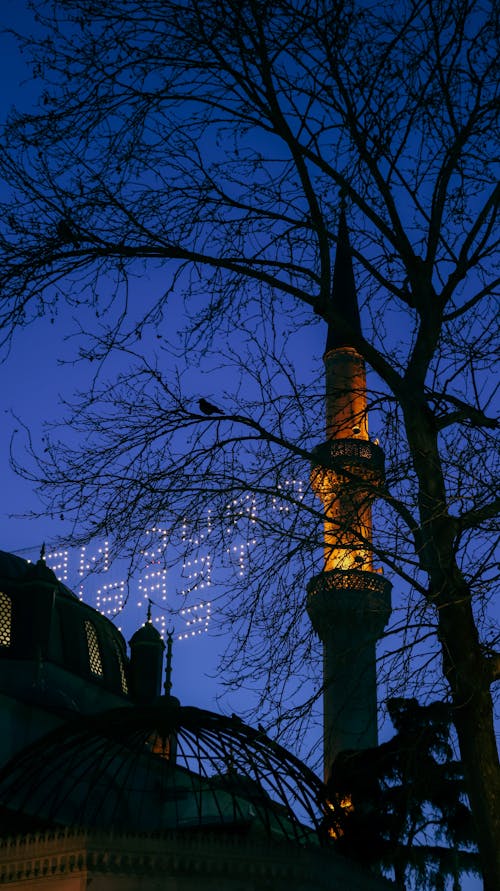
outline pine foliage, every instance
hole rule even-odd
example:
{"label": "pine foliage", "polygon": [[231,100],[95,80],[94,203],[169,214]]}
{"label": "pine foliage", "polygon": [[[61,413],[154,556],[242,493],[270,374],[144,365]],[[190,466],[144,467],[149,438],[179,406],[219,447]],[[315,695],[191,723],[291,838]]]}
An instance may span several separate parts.
{"label": "pine foliage", "polygon": [[455,757],[450,733],[451,707],[441,701],[422,706],[414,699],[397,698],[389,701],[389,711],[396,733],[388,742],[368,750],[342,752],[334,763],[329,788],[333,819],[329,830],[340,853],[391,874],[402,887],[459,891],[461,874],[478,871],[471,814],[464,793],[464,781],[461,763]]}

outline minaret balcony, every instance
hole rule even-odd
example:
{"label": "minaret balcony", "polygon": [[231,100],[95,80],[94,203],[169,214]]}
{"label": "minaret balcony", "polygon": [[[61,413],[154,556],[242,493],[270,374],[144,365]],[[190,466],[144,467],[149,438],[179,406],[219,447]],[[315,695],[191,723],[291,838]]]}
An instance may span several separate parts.
{"label": "minaret balcony", "polygon": [[335,627],[340,631],[347,626],[362,624],[370,635],[374,634],[378,636],[386,625],[391,613],[391,582],[380,573],[364,570],[351,569],[343,570],[338,569],[322,572],[311,579],[307,586],[307,610],[314,628],[322,640]]}
{"label": "minaret balcony", "polygon": [[343,438],[329,440],[314,447],[312,454],[313,473],[317,470],[330,470],[337,474],[350,474],[361,477],[374,485],[382,485],[385,480],[385,457],[382,448],[369,440],[353,438]]}

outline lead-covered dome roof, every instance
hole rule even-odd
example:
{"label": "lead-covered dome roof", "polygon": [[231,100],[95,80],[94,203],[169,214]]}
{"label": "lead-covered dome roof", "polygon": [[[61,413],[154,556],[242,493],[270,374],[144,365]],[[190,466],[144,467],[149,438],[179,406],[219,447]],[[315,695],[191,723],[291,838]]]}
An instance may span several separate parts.
{"label": "lead-covered dome roof", "polygon": [[0,772],[0,818],[4,834],[12,831],[12,826],[25,829],[70,826],[137,832],[220,830],[238,834],[252,832],[301,844],[321,844],[326,803],[323,784],[304,764],[261,732],[248,727],[236,717],[226,717],[192,707],[180,706],[174,698],[164,697],[152,705],[116,709],[62,726],[19,754]]}
{"label": "lead-covered dome roof", "polygon": [[[33,683],[27,671],[23,691],[14,675],[20,672],[11,670],[10,663],[34,664],[42,661],[61,670],[58,681],[61,687],[59,692],[83,710],[92,709],[92,692],[89,692],[87,705],[83,700],[82,683],[103,691],[112,696],[123,698],[128,696],[128,665],[125,642],[120,632],[110,620],[82,601],[57,578],[41,557],[35,564],[15,555],[0,550],[0,690],[8,694],[31,696]],[[101,709],[118,703],[117,699],[101,704]],[[40,689],[36,694],[40,700]]]}
{"label": "lead-covered dome roof", "polygon": [[48,567],[42,558],[35,563],[8,552],[0,550],[0,584],[7,584],[12,583],[16,584],[36,581],[51,585],[60,594],[68,597],[72,599],[78,599],[74,593],[58,579],[54,572]]}

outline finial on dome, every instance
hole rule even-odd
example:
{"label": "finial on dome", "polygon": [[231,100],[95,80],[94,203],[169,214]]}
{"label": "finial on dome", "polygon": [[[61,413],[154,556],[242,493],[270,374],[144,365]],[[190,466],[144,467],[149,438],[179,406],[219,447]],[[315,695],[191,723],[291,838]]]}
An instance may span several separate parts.
{"label": "finial on dome", "polygon": [[152,608],[152,604],[151,599],[148,598],[147,618],[146,621],[150,624],[152,620],[151,616]]}
{"label": "finial on dome", "polygon": [[43,542],[41,546],[40,552],[39,561],[45,563],[45,555],[46,549],[45,542]]}

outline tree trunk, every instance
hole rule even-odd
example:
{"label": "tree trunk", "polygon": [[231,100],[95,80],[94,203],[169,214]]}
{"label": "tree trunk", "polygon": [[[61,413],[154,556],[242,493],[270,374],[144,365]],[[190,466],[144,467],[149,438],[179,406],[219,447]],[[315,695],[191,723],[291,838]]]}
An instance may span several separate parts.
{"label": "tree trunk", "polygon": [[449,683],[454,707],[454,722],[457,732],[469,799],[476,830],[479,850],[482,865],[485,891],[497,891],[500,887],[500,769],[494,727],[489,667],[480,650],[476,626],[473,619],[469,593],[462,588],[462,595],[459,590],[443,592],[443,602],[439,609],[439,634],[442,648],[444,673]]}
{"label": "tree trunk", "polygon": [[441,645],[444,674],[448,683],[454,708],[454,724],[456,728],[469,801],[476,831],[485,891],[498,891],[500,887],[500,768],[494,728],[493,706],[490,688],[492,679],[489,663],[481,651],[478,633],[472,610],[471,591],[456,562],[455,553],[456,520],[448,514],[445,488],[438,447],[437,436],[428,415],[423,411],[416,411],[414,402],[406,415],[406,427],[415,469],[419,480],[420,530],[422,537],[421,566],[427,573],[430,581],[428,599],[438,612],[438,632]]}

